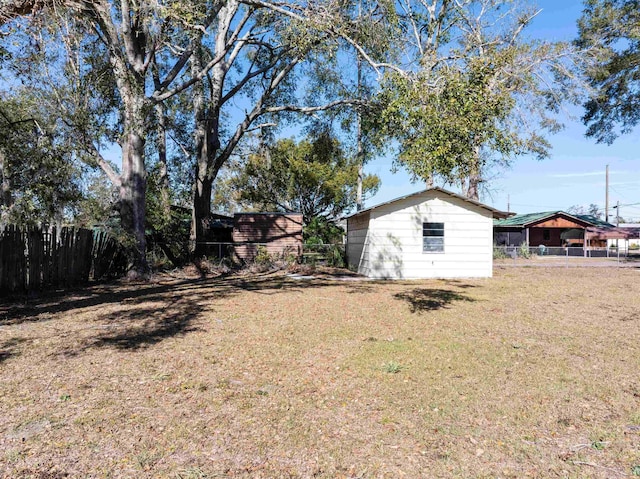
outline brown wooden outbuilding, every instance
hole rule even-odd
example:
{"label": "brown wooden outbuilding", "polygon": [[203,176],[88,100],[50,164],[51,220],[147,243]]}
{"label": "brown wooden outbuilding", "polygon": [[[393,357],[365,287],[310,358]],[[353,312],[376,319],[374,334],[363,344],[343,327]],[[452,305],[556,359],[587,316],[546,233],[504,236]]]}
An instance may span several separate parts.
{"label": "brown wooden outbuilding", "polygon": [[236,258],[242,261],[250,261],[254,259],[260,246],[264,246],[269,254],[273,256],[287,255],[292,254],[297,257],[301,257],[303,240],[302,232],[303,226],[303,217],[301,213],[235,213],[233,221],[234,225],[232,236]]}

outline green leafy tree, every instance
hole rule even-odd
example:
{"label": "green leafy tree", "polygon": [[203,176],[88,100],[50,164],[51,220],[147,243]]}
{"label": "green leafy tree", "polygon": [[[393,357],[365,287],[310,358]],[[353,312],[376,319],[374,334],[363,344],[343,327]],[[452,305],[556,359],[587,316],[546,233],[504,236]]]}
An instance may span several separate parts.
{"label": "green leafy tree", "polygon": [[61,142],[51,133],[55,126],[55,121],[34,97],[21,94],[0,98],[0,224],[13,223],[31,225],[41,223],[61,223],[82,197],[81,168]]}
{"label": "green leafy tree", "polygon": [[406,11],[412,13],[403,19],[406,30],[410,32],[405,55],[415,59],[414,69],[388,74],[379,97],[381,110],[370,127],[377,131],[380,143],[395,139],[399,148],[397,165],[406,168],[415,180],[419,179],[431,184],[435,178],[441,178],[445,183],[461,185],[467,197],[478,199],[480,184],[485,180],[487,170],[496,164],[505,164],[520,155],[529,154],[542,158],[548,156],[549,144],[543,134],[556,131],[560,126],[553,116],[563,101],[571,100],[574,90],[555,80],[568,78],[573,54],[568,45],[526,40],[522,33],[538,12],[522,7],[523,3],[500,0],[435,1],[422,3],[402,0]]}
{"label": "green leafy tree", "polygon": [[526,150],[527,141],[501,127],[513,106],[513,99],[508,95],[489,92],[486,83],[486,71],[482,65],[472,71],[448,70],[438,73],[441,87],[432,90],[420,88],[424,83],[422,78],[414,79],[394,77],[393,86],[386,89],[383,101],[387,106],[379,119],[384,124],[382,131],[397,138],[400,146],[396,164],[405,167],[415,180],[420,179],[430,182],[435,173],[449,183],[457,183],[469,178],[477,182],[469,196],[477,199],[477,186],[485,158],[481,153],[488,150],[505,156]]}
{"label": "green leafy tree", "polygon": [[118,225],[117,220],[117,210],[118,192],[108,180],[102,172],[98,170],[85,173],[82,178],[83,192],[82,198],[74,205],[72,221],[76,225],[89,228],[97,226],[103,228],[107,228],[117,234]]}
{"label": "green leafy tree", "polygon": [[334,222],[322,217],[317,216],[310,221],[303,229],[303,237],[305,244],[309,245],[328,244],[342,244],[345,232],[343,228],[338,225]]}
{"label": "green leafy tree", "polygon": [[[345,156],[337,140],[327,133],[322,133],[315,138],[304,140],[298,143],[291,139],[278,140],[273,147],[249,158],[241,173],[235,180],[236,190],[240,192],[240,199],[258,210],[290,212],[302,212],[305,225],[310,224],[314,218],[335,219],[355,205],[358,173],[358,163],[354,158],[350,159]],[[364,180],[364,195],[376,193],[380,179],[374,175],[367,175]]]}
{"label": "green leafy tree", "polygon": [[619,134],[629,133],[640,120],[640,0],[586,0],[584,11],[578,23],[579,36],[575,43],[588,52],[590,61],[584,63],[584,72],[591,87],[585,109],[583,120],[587,127],[587,136],[595,138],[599,142],[611,144]]}

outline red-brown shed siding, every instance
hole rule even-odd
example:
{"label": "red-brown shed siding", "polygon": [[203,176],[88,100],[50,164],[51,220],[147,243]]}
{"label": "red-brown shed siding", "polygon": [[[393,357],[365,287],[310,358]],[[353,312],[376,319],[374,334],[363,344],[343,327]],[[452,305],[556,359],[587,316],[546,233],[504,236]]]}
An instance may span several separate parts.
{"label": "red-brown shed siding", "polygon": [[234,218],[233,239],[235,252],[238,258],[245,261],[252,260],[256,255],[258,246],[263,243],[269,255],[293,254],[297,256],[302,254],[302,239],[303,216],[299,213],[289,213],[285,214],[275,213],[235,213]]}

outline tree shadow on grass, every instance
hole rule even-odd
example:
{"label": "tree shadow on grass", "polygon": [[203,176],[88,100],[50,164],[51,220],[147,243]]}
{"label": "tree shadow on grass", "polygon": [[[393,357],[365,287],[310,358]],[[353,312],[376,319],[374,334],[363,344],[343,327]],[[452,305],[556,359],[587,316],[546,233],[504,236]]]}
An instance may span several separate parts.
{"label": "tree shadow on grass", "polygon": [[448,279],[450,280],[445,280],[445,283],[449,286],[450,286],[461,289],[467,289],[476,288],[477,286],[460,280],[454,279]]}
{"label": "tree shadow on grass", "polygon": [[200,289],[208,288],[214,280],[184,280],[182,281],[174,281],[164,284],[129,284],[117,283],[105,286],[90,287],[73,291],[48,293],[40,298],[27,301],[29,302],[8,304],[0,308],[0,325],[19,324],[25,322],[45,320],[57,314],[79,309],[94,307],[98,308],[117,303],[133,303],[146,301],[151,298],[162,297],[168,293],[180,293],[189,294]]}
{"label": "tree shadow on grass", "polygon": [[24,338],[13,338],[6,341],[0,343],[0,364],[11,357],[16,356],[20,353],[20,345],[28,340]]}
{"label": "tree shadow on grass", "polygon": [[[184,336],[206,327],[206,323],[200,322],[203,314],[215,307],[216,301],[241,294],[275,295],[294,292],[302,294],[313,289],[341,287],[346,293],[364,293],[372,289],[370,285],[325,278],[297,281],[283,275],[266,274],[260,275],[199,279],[178,279],[164,278],[162,283],[116,283],[85,288],[63,293],[49,293],[42,297],[19,303],[0,305],[0,325],[13,335],[19,335],[20,328],[12,328],[23,323],[73,320],[73,314],[82,315],[82,323],[71,326],[68,331],[63,327],[61,337],[67,339],[54,355],[75,356],[90,349],[113,348],[122,351],[134,351],[154,346],[167,339]],[[20,353],[22,340],[15,337],[0,344],[0,363]]]}
{"label": "tree shadow on grass", "polygon": [[455,291],[435,288],[416,288],[410,291],[395,294],[394,298],[405,301],[409,304],[412,313],[421,313],[441,309],[446,307],[452,303],[460,301],[473,302],[477,300]]}
{"label": "tree shadow on grass", "polygon": [[[86,336],[77,343],[63,350],[61,354],[65,356],[74,356],[89,349],[102,348],[113,348],[123,351],[133,351],[150,347],[170,338],[181,337],[203,329],[195,323],[206,308],[206,303],[213,294],[211,290],[189,290],[179,289],[167,291],[164,295],[146,296],[145,301],[125,301],[103,313],[97,308],[95,319],[90,320],[90,331],[99,330],[97,334]],[[217,291],[216,297],[221,298],[227,294]]]}
{"label": "tree shadow on grass", "polygon": [[203,310],[202,305],[196,302],[187,300],[179,300],[169,304],[165,304],[157,308],[148,308],[148,307],[110,314],[101,318],[101,322],[111,327],[112,331],[99,335],[90,343],[89,347],[114,347],[121,350],[133,350],[148,347],[156,344],[167,338],[182,336],[200,329],[193,324]]}
{"label": "tree shadow on grass", "polygon": [[40,298],[31,300],[25,303],[0,304],[0,325],[15,325],[27,322],[45,321],[65,312],[87,308],[94,308],[99,312],[101,308],[120,303],[130,305],[147,302],[159,298],[193,298],[198,301],[218,299],[244,291],[248,291],[263,295],[272,295],[287,291],[303,291],[316,288],[342,286],[350,292],[365,292],[368,288],[359,284],[328,280],[320,278],[308,281],[295,281],[284,276],[264,275],[255,275],[250,277],[235,277],[177,280],[172,280],[162,284],[116,284],[96,286],[63,293],[50,293]]}
{"label": "tree shadow on grass", "polygon": [[48,471],[32,469],[22,469],[16,477],[24,478],[43,479],[63,479],[71,477],[69,473],[57,471]]}
{"label": "tree shadow on grass", "polygon": [[[74,313],[83,315],[83,326],[73,326],[69,333],[63,333],[73,340],[56,353],[66,356],[74,356],[92,348],[113,348],[123,351],[132,351],[149,347],[169,338],[182,336],[197,331],[204,326],[198,323],[203,313],[215,307],[216,301],[247,292],[252,294],[271,295],[294,292],[302,294],[311,289],[341,286],[348,292],[363,292],[361,285],[322,279],[307,281],[294,281],[284,275],[178,280],[168,281],[164,284],[115,284],[79,290],[65,294],[50,295],[24,304],[14,304],[0,310],[0,326],[16,326],[26,322],[64,321],[71,318]],[[0,362],[15,355],[15,350],[0,343]]]}

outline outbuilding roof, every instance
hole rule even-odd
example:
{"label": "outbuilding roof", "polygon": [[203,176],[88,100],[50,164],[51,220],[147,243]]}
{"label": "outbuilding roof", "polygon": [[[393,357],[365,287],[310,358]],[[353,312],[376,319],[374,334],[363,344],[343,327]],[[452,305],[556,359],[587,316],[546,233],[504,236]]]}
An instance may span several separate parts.
{"label": "outbuilding roof", "polygon": [[626,240],[638,238],[640,235],[640,228],[626,228],[614,227],[610,228],[596,227],[590,227],[586,229],[585,238],[593,240],[625,239]]}
{"label": "outbuilding roof", "polygon": [[439,187],[433,187],[421,191],[400,197],[365,209],[359,211],[345,217],[345,218],[349,218],[368,212],[377,208],[410,198],[421,195],[428,192],[436,191],[463,201],[484,209],[492,213],[494,219],[501,218],[507,218],[511,213],[504,212],[491,207],[487,205]]}
{"label": "outbuilding roof", "polygon": [[542,212],[516,215],[507,218],[494,221],[494,226],[499,227],[520,227],[524,228],[557,215],[562,215],[590,225],[604,228],[613,227],[613,225],[592,215],[572,214],[562,211],[550,211],[546,212]]}

